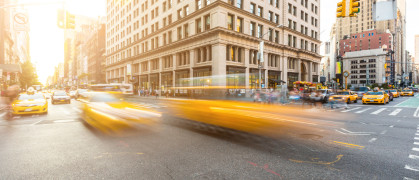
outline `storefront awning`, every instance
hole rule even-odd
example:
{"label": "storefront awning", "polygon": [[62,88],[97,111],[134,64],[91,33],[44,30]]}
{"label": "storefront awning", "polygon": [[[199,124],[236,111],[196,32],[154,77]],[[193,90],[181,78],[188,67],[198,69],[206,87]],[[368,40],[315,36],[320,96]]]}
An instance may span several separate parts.
{"label": "storefront awning", "polygon": [[21,73],[21,66],[18,64],[0,64],[0,68],[4,74],[4,72],[10,72],[12,73],[17,72]]}

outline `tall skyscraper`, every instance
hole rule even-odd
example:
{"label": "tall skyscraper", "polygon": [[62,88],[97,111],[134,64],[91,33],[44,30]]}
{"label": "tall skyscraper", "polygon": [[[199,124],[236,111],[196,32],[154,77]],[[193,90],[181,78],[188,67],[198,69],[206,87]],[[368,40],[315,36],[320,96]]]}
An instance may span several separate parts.
{"label": "tall skyscraper", "polygon": [[[272,0],[268,1],[216,0],[175,1],[169,0],[157,1],[153,0],[113,1],[108,0],[107,7],[106,75],[108,83],[130,83],[131,78],[140,80],[134,83],[135,88],[164,91],[171,87],[180,86],[196,86],[219,85],[223,86],[255,88],[259,86],[258,54],[259,42],[264,40],[264,53],[262,67],[262,87],[274,87],[283,80],[289,85],[298,80],[318,82],[319,76],[319,65],[321,58],[319,54],[320,39],[319,35],[320,25],[320,0]],[[225,77],[212,81],[206,78],[210,76],[217,77]],[[199,81],[192,81],[187,78],[202,79]],[[243,76],[232,76],[237,73]],[[177,93],[187,92],[179,90]]]}
{"label": "tall skyscraper", "polygon": [[397,0],[396,3],[397,15],[396,19],[391,20],[379,21],[374,21],[373,14],[373,7],[377,0],[360,0],[360,13],[357,14],[357,17],[352,17],[338,18],[336,21],[336,37],[338,42],[343,39],[352,38],[351,34],[359,33],[370,30],[376,30],[378,34],[389,33],[392,35],[391,42],[390,44],[393,44],[392,49],[394,52],[394,59],[396,62],[395,73],[399,79],[401,79],[402,73],[402,64],[406,62],[406,55],[405,51],[406,47],[406,0]]}

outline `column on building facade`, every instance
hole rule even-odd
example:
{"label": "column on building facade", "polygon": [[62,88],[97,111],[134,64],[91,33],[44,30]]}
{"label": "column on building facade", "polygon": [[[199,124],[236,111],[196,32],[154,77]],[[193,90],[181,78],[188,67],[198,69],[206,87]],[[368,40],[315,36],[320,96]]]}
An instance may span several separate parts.
{"label": "column on building facade", "polygon": [[173,60],[173,74],[172,72],[173,78],[173,86],[171,87],[176,87],[176,73],[177,65],[176,54],[172,54],[174,55],[171,55]]}
{"label": "column on building facade", "polygon": [[300,59],[301,58],[297,59],[297,67],[298,77],[298,81],[301,81],[302,80],[302,76],[301,67],[302,60]]}
{"label": "column on building facade", "polygon": [[151,77],[150,79],[151,71],[151,64],[149,60],[145,61],[148,68],[147,70],[148,70],[147,82],[149,82],[147,84],[149,85],[147,85],[149,90],[150,90],[152,89],[151,84]]}
{"label": "column on building facade", "polygon": [[159,66],[158,64],[159,68],[159,91],[160,93],[158,94],[163,95],[162,92],[163,88],[162,90],[162,85],[161,81],[162,83],[161,77],[162,79],[162,75],[161,73],[163,68],[162,63],[163,65],[163,58],[161,57],[158,58]]}
{"label": "column on building facade", "polygon": [[281,62],[282,71],[282,75],[281,79],[287,83],[288,83],[288,58],[285,56],[281,56],[280,60],[281,59],[280,63]]}
{"label": "column on building facade", "polygon": [[[212,46],[213,49],[212,54],[213,59],[212,62],[212,75],[226,75],[226,45],[224,44],[217,44]],[[218,83],[216,84],[211,84],[214,86],[226,86],[226,80],[225,78],[215,83]]]}
{"label": "column on building facade", "polygon": [[311,82],[313,81],[313,62],[309,61],[311,62],[308,62],[308,80],[306,81]]}
{"label": "column on building facade", "polygon": [[[250,58],[249,53],[249,49],[246,48],[244,51],[245,52],[244,61],[245,61],[244,63],[246,68],[245,69],[245,86],[247,90],[248,91],[250,87],[249,78],[249,63],[250,59],[249,61]],[[247,95],[251,93],[246,92],[246,96]]]}
{"label": "column on building facade", "polygon": [[262,69],[266,70],[263,72],[262,70],[262,73],[264,73],[264,78],[263,83],[264,81],[264,87],[267,88],[268,88],[268,59],[269,61],[268,57],[268,53],[265,53],[263,54],[264,58],[263,67]]}
{"label": "column on building facade", "polygon": [[[193,78],[193,68],[195,61],[194,50],[189,50],[189,73],[190,73],[189,77],[192,78]],[[193,85],[193,81],[189,81],[189,86],[192,87]]]}

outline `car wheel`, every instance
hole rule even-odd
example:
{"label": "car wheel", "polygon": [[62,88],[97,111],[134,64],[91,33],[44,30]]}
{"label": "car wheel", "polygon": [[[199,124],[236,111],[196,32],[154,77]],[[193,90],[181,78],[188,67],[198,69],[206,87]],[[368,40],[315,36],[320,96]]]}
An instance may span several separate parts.
{"label": "car wheel", "polygon": [[357,99],[355,99],[354,103],[357,103]]}

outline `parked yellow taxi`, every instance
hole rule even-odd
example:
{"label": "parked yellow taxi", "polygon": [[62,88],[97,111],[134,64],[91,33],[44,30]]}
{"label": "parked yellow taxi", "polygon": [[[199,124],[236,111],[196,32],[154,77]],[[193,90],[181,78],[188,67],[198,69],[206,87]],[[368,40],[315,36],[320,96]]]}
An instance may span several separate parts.
{"label": "parked yellow taxi", "polygon": [[41,93],[27,92],[29,93],[23,93],[19,94],[17,98],[13,101],[12,106],[13,111],[12,112],[13,115],[35,114],[49,113],[48,112],[48,102],[44,95]]}
{"label": "parked yellow taxi", "polygon": [[399,91],[396,89],[391,89],[390,91],[393,95],[394,98],[396,98],[400,97],[400,93],[401,95],[400,91]]}
{"label": "parked yellow taxi", "polygon": [[364,95],[362,99],[362,103],[365,104],[373,103],[378,104],[385,104],[389,103],[389,95],[386,93],[382,91],[370,91],[365,94]]}
{"label": "parked yellow taxi", "polygon": [[412,89],[404,89],[403,91],[402,89],[401,96],[414,96],[414,93]]}
{"label": "parked yellow taxi", "polygon": [[345,102],[349,104],[351,102],[357,103],[358,95],[352,91],[338,91],[336,95],[333,95],[329,98],[329,102]]}
{"label": "parked yellow taxi", "polygon": [[123,101],[117,95],[104,92],[85,92],[86,99],[83,100],[82,111],[81,117],[85,120],[85,122],[97,129],[107,134],[112,133],[118,133],[127,128],[147,128],[155,126],[161,116],[161,113],[150,109],[144,106],[139,105]]}

